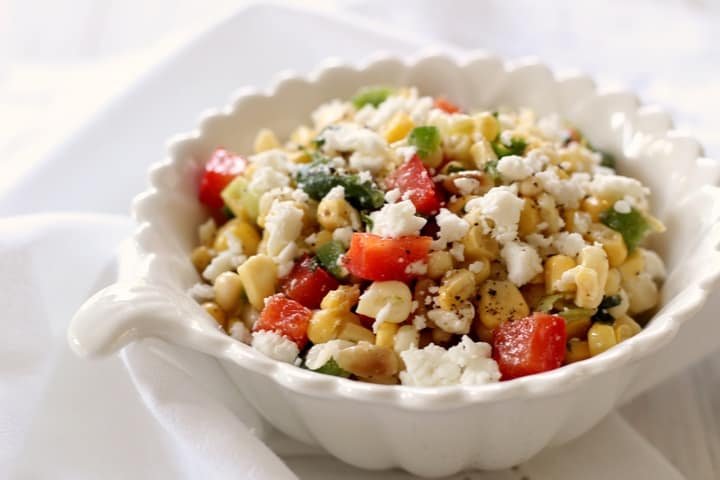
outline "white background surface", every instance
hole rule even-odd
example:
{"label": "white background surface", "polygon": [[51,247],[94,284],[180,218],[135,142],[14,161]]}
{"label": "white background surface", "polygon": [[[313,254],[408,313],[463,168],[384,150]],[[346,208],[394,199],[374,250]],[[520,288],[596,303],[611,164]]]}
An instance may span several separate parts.
{"label": "white background surface", "polygon": [[[485,47],[509,56],[538,55],[559,68],[575,66],[595,74],[603,84],[623,83],[641,92],[642,99],[668,106],[682,126],[697,134],[717,159],[720,142],[720,91],[716,82],[720,75],[720,19],[717,2],[686,1],[646,3],[632,2],[601,7],[599,3],[556,2],[553,7],[527,2],[458,2],[456,9],[435,7],[438,3],[398,1],[389,9],[372,2],[342,2],[360,12],[376,16],[382,11],[384,21],[429,37],[454,42],[466,47]],[[192,33],[235,9],[237,1],[198,2],[159,0],[153,2],[76,0],[61,2],[0,0],[0,147],[0,160],[10,173],[1,177],[0,188],[60,141],[112,95]],[[626,418],[690,479],[719,478],[720,474],[720,359],[717,355],[630,403],[621,410]],[[334,9],[335,1],[313,1],[315,5]],[[464,28],[447,28],[456,21]],[[471,20],[492,17],[492,22]]]}

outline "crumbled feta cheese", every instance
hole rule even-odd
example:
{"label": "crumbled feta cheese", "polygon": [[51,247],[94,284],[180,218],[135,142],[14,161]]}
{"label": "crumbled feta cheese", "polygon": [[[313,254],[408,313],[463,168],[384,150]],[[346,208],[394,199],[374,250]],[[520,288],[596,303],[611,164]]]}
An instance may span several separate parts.
{"label": "crumbled feta cheese", "polygon": [[305,366],[311,370],[317,370],[327,363],[331,359],[336,359],[339,352],[344,349],[356,345],[352,342],[347,340],[335,339],[324,343],[313,345],[307,353],[305,360]]}
{"label": "crumbled feta cheese", "polygon": [[252,343],[252,337],[251,333],[243,322],[239,321],[235,321],[230,328],[230,336],[239,341],[248,344]]}
{"label": "crumbled feta cheese", "polygon": [[427,320],[425,316],[423,315],[415,315],[412,321],[413,326],[419,331],[420,331],[427,327]]}
{"label": "crumbled feta cheese", "polygon": [[344,199],[345,197],[345,189],[342,185],[338,185],[334,187],[325,195],[326,196],[322,199],[330,200],[339,199]]}
{"label": "crumbled feta cheese", "polygon": [[212,286],[205,283],[197,282],[191,287],[186,291],[195,301],[202,302],[212,300],[215,298],[215,294],[214,289]]}
{"label": "crumbled feta cheese", "polygon": [[239,256],[234,254],[228,250],[225,250],[214,257],[208,266],[203,270],[202,275],[205,279],[213,283],[219,275],[227,271],[233,270],[243,263],[247,258],[244,256]]}
{"label": "crumbled feta cheese", "polygon": [[582,236],[577,233],[560,232],[552,236],[552,245],[557,249],[559,253],[571,257],[576,257],[586,245]]}
{"label": "crumbled feta cheese", "polygon": [[399,147],[395,149],[396,154],[400,156],[404,163],[410,161],[415,154],[416,156],[417,150],[415,146],[407,146],[405,147]]}
{"label": "crumbled feta cheese", "polygon": [[387,191],[384,196],[385,201],[388,203],[395,203],[399,201],[401,197],[401,194],[399,189],[394,189]]}
{"label": "crumbled feta cheese", "polygon": [[501,256],[505,262],[508,270],[508,279],[518,287],[525,284],[538,274],[543,272],[542,261],[534,247],[522,242],[513,241],[505,244],[500,252]]}
{"label": "crumbled feta cheese", "polygon": [[211,244],[214,237],[217,231],[217,226],[213,218],[209,218],[208,220],[201,224],[198,228],[198,233],[199,239],[201,244],[207,245]]}
{"label": "crumbled feta cheese", "polygon": [[649,189],[636,179],[618,175],[596,175],[586,186],[588,193],[599,197],[608,198],[621,198],[632,203],[639,208],[643,209],[647,208],[647,197],[649,194]]}
{"label": "crumbled feta cheese", "polygon": [[260,330],[252,333],[252,347],[259,351],[265,355],[276,360],[292,364],[299,354],[299,349],[296,343],[281,335],[275,332],[271,331]]}
{"label": "crumbled feta cheese", "polygon": [[299,235],[302,229],[303,210],[299,208],[291,201],[279,201],[275,200],[272,205],[265,219],[265,229],[267,236],[266,251],[272,257],[276,256],[291,243],[295,241]]}
{"label": "crumbled feta cheese", "polygon": [[455,186],[463,196],[470,195],[480,192],[481,185],[479,181],[473,178],[465,177],[460,177],[453,180]]}
{"label": "crumbled feta cheese", "polygon": [[465,207],[466,212],[471,212],[477,209],[484,216],[493,221],[494,225],[491,230],[492,236],[501,243],[505,243],[514,240],[517,235],[517,231],[520,214],[524,204],[523,199],[519,198],[516,193],[516,189],[512,187],[502,186],[493,188],[481,197],[470,200]]}
{"label": "crumbled feta cheese", "polygon": [[527,153],[527,154],[524,158],[525,165],[526,165],[535,173],[543,171],[546,165],[550,164],[550,161],[546,153],[541,149],[533,149]]}
{"label": "crumbled feta cheese", "polygon": [[579,211],[575,211],[573,215],[573,226],[577,233],[584,234],[588,232],[592,223],[592,218],[588,212]]}
{"label": "crumbled feta cheese", "polygon": [[374,180],[370,172],[366,171],[360,171],[358,174],[358,179],[359,179],[361,183],[370,183]]}
{"label": "crumbled feta cheese", "polygon": [[561,180],[554,170],[544,170],[546,171],[536,173],[535,178],[537,178],[544,190],[554,197],[556,204],[573,208],[579,207],[579,202],[584,196],[583,184],[589,179],[589,175],[582,173],[574,173],[568,180]]}
{"label": "crumbled feta cheese", "polygon": [[384,156],[367,154],[359,152],[354,152],[349,159],[349,166],[359,171],[369,171],[375,173],[379,172],[384,166],[386,162]]}
{"label": "crumbled feta cheese", "polygon": [[379,211],[372,212],[370,216],[373,222],[372,233],[382,236],[394,238],[411,235],[419,235],[421,229],[427,222],[427,220],[415,215],[416,211],[412,201],[405,200],[397,203],[384,205]]}
{"label": "crumbled feta cheese", "polygon": [[458,308],[451,310],[447,310],[439,308],[433,309],[427,312],[427,317],[434,322],[436,326],[449,333],[460,334],[465,334],[469,332],[473,320],[475,316],[475,309],[471,302],[465,300]]}
{"label": "crumbled feta cheese", "polygon": [[269,168],[276,171],[286,173],[293,172],[298,168],[296,164],[289,159],[286,153],[279,149],[273,149],[258,153],[249,157],[249,161],[257,166],[257,168]]}
{"label": "crumbled feta cheese", "polygon": [[424,275],[427,271],[427,265],[423,260],[419,260],[409,264],[406,268],[405,273],[409,275]]}
{"label": "crumbled feta cheese", "polygon": [[457,242],[453,242],[451,247],[449,250],[454,259],[460,262],[464,261],[464,244]]}
{"label": "crumbled feta cheese", "polygon": [[289,274],[294,266],[294,259],[298,257],[302,253],[294,242],[290,242],[276,255],[272,257],[272,258],[278,267],[278,277],[281,278]]}
{"label": "crumbled feta cheese", "polygon": [[293,189],[290,195],[293,200],[299,203],[306,203],[309,201],[309,197],[307,193],[305,193],[302,189],[296,188],[298,189]]}
{"label": "crumbled feta cheese", "polygon": [[624,200],[617,200],[614,204],[613,208],[617,212],[621,214],[626,214],[630,213],[632,209],[631,205],[628,201]]}
{"label": "crumbled feta cheese", "polygon": [[432,249],[437,250],[442,250],[446,248],[449,243],[462,239],[469,230],[469,223],[445,208],[441,208],[440,211],[436,217],[436,221],[439,228],[438,239],[432,242]]}
{"label": "crumbled feta cheese", "polygon": [[541,234],[534,233],[526,236],[525,239],[528,244],[536,248],[540,249],[544,249],[550,247],[553,239],[550,237],[546,237]]}
{"label": "crumbled feta cheese", "polygon": [[506,146],[511,146],[512,144],[512,132],[509,130],[505,130],[503,131],[502,131],[499,138],[502,144]]}
{"label": "crumbled feta cheese", "polygon": [[559,141],[564,140],[567,131],[559,115],[555,114],[549,114],[538,119],[537,124],[538,129],[540,130],[543,136],[550,140]]}
{"label": "crumbled feta cheese", "polygon": [[468,269],[471,273],[475,273],[476,274],[482,272],[485,268],[485,262],[481,261],[476,261],[468,265]]}
{"label": "crumbled feta cheese", "polygon": [[406,370],[399,373],[402,385],[423,386],[434,386],[460,384],[483,384],[498,381],[501,376],[496,362],[490,357],[491,349],[490,345],[480,342],[473,342],[468,336],[463,336],[460,343],[448,350],[433,344],[429,345],[422,349],[411,348],[400,353],[402,359],[406,366]]}
{"label": "crumbled feta cheese", "polygon": [[498,160],[497,169],[504,179],[511,181],[520,181],[532,175],[533,171],[531,167],[525,163],[523,157],[515,155],[507,155]]}
{"label": "crumbled feta cheese", "polygon": [[243,247],[242,242],[232,230],[229,230],[224,233],[228,246],[228,250],[234,255],[239,255],[243,254]]}
{"label": "crumbled feta cheese", "polygon": [[429,112],[433,107],[433,99],[429,97],[418,97],[417,89],[411,89],[409,95],[405,96],[395,95],[389,96],[386,100],[376,107],[368,104],[362,107],[355,115],[355,121],[368,126],[376,130],[387,124],[397,112],[404,112],[408,114],[415,124],[426,124]]}
{"label": "crumbled feta cheese", "polygon": [[341,227],[333,230],[333,240],[339,241],[346,245],[350,244],[353,233],[353,227]]}
{"label": "crumbled feta cheese", "polygon": [[[323,131],[322,135],[325,141],[322,146],[323,151],[327,153],[340,152],[354,152],[383,159],[387,150],[387,144],[384,138],[376,132],[358,125],[343,123],[327,129]],[[352,157],[350,162],[352,166]]]}
{"label": "crumbled feta cheese", "polygon": [[263,166],[256,168],[248,185],[248,189],[259,196],[271,190],[278,188],[287,187],[289,184],[289,177],[285,174],[270,167]]}

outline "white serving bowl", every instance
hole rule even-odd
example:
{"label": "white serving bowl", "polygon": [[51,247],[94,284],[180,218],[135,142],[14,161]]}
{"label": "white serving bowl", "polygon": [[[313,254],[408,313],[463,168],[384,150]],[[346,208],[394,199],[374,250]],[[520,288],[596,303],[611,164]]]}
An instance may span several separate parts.
{"label": "white serving bowl", "polygon": [[[673,130],[668,116],[655,108],[641,107],[635,96],[625,92],[598,93],[590,79],[580,75],[557,77],[545,66],[536,62],[505,63],[492,55],[480,54],[460,59],[440,54],[427,54],[404,60],[384,57],[353,66],[333,61],[308,76],[284,74],[269,91],[242,90],[228,107],[206,113],[197,130],[170,141],[166,160],[150,170],[151,187],[137,197],[132,208],[139,227],[121,257],[121,281],[94,295],[75,315],[69,333],[70,344],[81,355],[107,354],[140,337],[156,336],[218,357],[240,390],[271,424],[297,440],[321,446],[341,460],[368,469],[402,468],[422,476],[448,475],[468,468],[499,469],[522,463],[546,447],[566,442],[590,429],[638,384],[647,385],[660,376],[652,369],[680,329],[709,333],[718,326],[694,317],[720,278],[720,189],[714,186],[720,176],[718,165],[702,156],[698,142]],[[213,320],[184,291],[199,279],[188,257],[196,239],[196,227],[207,216],[195,196],[201,168],[215,147],[222,146],[241,153],[250,151],[257,129],[267,126],[283,137],[307,118],[316,105],[333,98],[348,98],[361,86],[377,84],[416,85],[423,94],[443,94],[467,107],[528,106],[542,113],[557,112],[579,127],[593,145],[619,156],[621,173],[637,177],[652,189],[652,210],[667,224],[668,232],[652,240],[669,268],[660,310],[644,331],[599,356],[549,372],[497,384],[432,388],[372,385],[314,373],[275,361],[219,332]]]}

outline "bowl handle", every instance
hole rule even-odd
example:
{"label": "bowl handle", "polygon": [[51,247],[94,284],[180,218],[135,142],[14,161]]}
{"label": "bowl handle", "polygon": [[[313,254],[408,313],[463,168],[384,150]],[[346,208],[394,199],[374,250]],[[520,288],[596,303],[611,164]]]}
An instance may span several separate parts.
{"label": "bowl handle", "polygon": [[194,301],[188,296],[166,286],[158,284],[150,284],[142,280],[128,282],[117,282],[96,293],[83,304],[73,317],[68,332],[68,341],[73,351],[83,357],[105,356],[115,352],[130,342],[143,338],[156,337],[178,345],[184,346],[216,356],[229,349],[236,342],[221,331],[221,327]]}

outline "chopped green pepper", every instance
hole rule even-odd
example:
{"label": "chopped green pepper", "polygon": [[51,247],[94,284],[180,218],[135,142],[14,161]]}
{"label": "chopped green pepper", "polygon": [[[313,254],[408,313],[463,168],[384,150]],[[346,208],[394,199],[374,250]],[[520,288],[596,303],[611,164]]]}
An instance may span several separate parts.
{"label": "chopped green pepper", "polygon": [[561,299],[564,298],[564,294],[553,294],[541,298],[536,307],[535,310],[539,312],[548,313],[555,309],[555,303]]}
{"label": "chopped green pepper", "polygon": [[596,309],[578,308],[564,308],[563,310],[557,313],[557,315],[563,318],[568,322],[571,322],[579,320],[586,319],[592,317],[596,313]]}
{"label": "chopped green pepper", "polygon": [[362,181],[358,175],[348,174],[338,174],[333,168],[326,164],[324,159],[320,157],[307,166],[299,170],[295,178],[298,185],[312,198],[319,201],[333,188],[337,186],[344,187],[346,200],[356,208],[363,210],[380,208],[384,202],[384,193],[374,185],[372,181]]}
{"label": "chopped green pepper", "polygon": [[348,276],[348,271],[338,262],[339,258],[346,252],[346,248],[342,242],[335,240],[331,240],[319,246],[316,250],[316,256],[321,266],[338,279],[342,279]]}
{"label": "chopped green pepper", "polygon": [[616,169],[616,161],[615,157],[611,154],[603,151],[597,151],[601,156],[601,160],[600,165],[607,168]]}
{"label": "chopped green pepper", "polygon": [[416,147],[417,153],[421,159],[426,159],[437,152],[440,147],[441,141],[441,136],[439,130],[433,126],[421,126],[413,128],[408,137],[408,144]]}
{"label": "chopped green pepper", "polygon": [[226,207],[236,216],[240,216],[243,210],[250,218],[255,219],[258,215],[259,198],[257,194],[248,190],[248,180],[241,176],[239,176],[234,179],[222,190],[221,195]]}
{"label": "chopped green pepper", "polygon": [[522,155],[527,147],[527,144],[524,139],[517,137],[512,137],[509,145],[505,145],[499,138],[492,142],[492,146],[494,151],[499,159],[505,156],[514,155]]}
{"label": "chopped green pepper", "polygon": [[600,218],[601,222],[614,230],[618,231],[622,236],[629,251],[633,251],[635,248],[643,239],[650,230],[650,226],[641,212],[634,208],[628,213],[621,213],[614,209],[614,207],[612,207],[601,213]]}
{"label": "chopped green pepper", "polygon": [[330,358],[324,365],[314,371],[318,373],[346,378],[348,378],[351,374],[351,373],[341,368],[334,359],[335,358]]}
{"label": "chopped green pepper", "polygon": [[368,104],[376,107],[383,103],[392,92],[391,88],[380,86],[373,86],[371,87],[366,87],[359,90],[352,99],[352,102],[356,109],[359,109]]}
{"label": "chopped green pepper", "polygon": [[361,220],[366,226],[368,231],[371,231],[374,225],[374,223],[371,217],[367,212],[361,210],[360,214]]}

